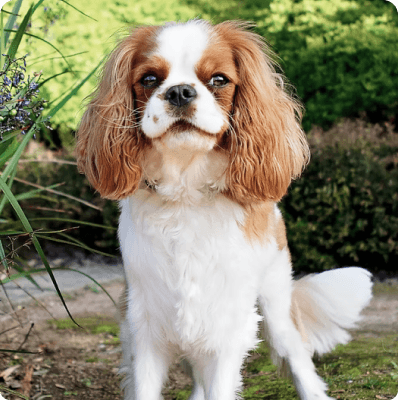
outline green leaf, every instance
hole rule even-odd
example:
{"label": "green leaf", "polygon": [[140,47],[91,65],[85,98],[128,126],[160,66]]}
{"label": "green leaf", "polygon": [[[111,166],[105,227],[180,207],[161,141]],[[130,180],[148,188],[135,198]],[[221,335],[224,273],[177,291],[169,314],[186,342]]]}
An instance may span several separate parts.
{"label": "green leaf", "polygon": [[[14,38],[11,43],[10,47],[7,54],[12,59],[10,60],[14,59],[16,53],[24,33],[31,17],[32,14],[33,4],[29,9],[24,18],[19,28],[16,32],[16,34]],[[6,28],[5,31],[7,31]]]}
{"label": "green leaf", "polygon": [[1,72],[3,70],[4,62],[4,57],[3,55],[5,46],[5,42],[3,39],[4,34],[3,21],[3,10],[0,10],[0,35],[1,33],[0,40],[0,68]]}
{"label": "green leaf", "polygon": [[7,261],[5,253],[1,239],[0,240],[0,256],[1,262],[3,265],[6,271],[8,271],[9,267]]}
{"label": "green leaf", "polygon": [[[0,385],[0,389],[5,392],[9,393],[18,397],[25,400],[29,400],[30,399],[26,396],[20,393],[10,389],[7,387],[3,385]],[[0,349],[0,352],[22,353],[38,354],[36,353],[35,353],[24,351],[17,351],[5,349]]]}
{"label": "green leaf", "polygon": [[[66,58],[60,50],[51,43],[48,41],[38,36],[25,32],[23,33],[26,35],[42,41],[44,42],[51,47],[60,54],[63,59],[68,66],[68,68],[72,68],[66,59]],[[12,30],[14,29],[6,30],[9,32],[17,32],[18,35],[18,33],[21,27],[18,30],[18,31]]]}
{"label": "green leaf", "polygon": [[52,189],[60,186],[62,184],[56,183],[58,184],[55,184],[41,188],[40,188],[25,192],[15,196],[18,201],[23,200],[29,199],[37,196],[35,196],[35,195],[41,192],[46,191],[49,189]]}
{"label": "green leaf", "polygon": [[[6,144],[2,142],[0,142],[0,168],[2,168],[9,159],[14,155],[19,145],[18,139],[14,138],[12,142],[8,144]],[[2,148],[4,148],[3,152]]]}
{"label": "green leaf", "polygon": [[[9,30],[13,28],[14,25],[18,15],[20,8],[22,4],[22,0],[17,0],[12,10],[12,12],[6,23],[5,30]],[[4,44],[6,47],[9,37],[10,33],[6,31],[6,33],[4,35]]]}
{"label": "green leaf", "polygon": [[2,139],[1,143],[5,143],[6,141],[10,140],[15,137],[20,135],[21,131],[22,130],[14,130],[16,131],[12,131],[12,132],[7,134],[3,136],[3,141]]}
{"label": "green leaf", "polygon": [[105,56],[92,71],[74,88],[56,105],[55,105],[47,115],[47,118],[55,115],[69,100],[71,98],[75,95],[78,91],[86,82],[96,71],[100,66],[106,58]]}
{"label": "green leaf", "polygon": [[10,175],[13,170],[15,170],[19,160],[25,148],[29,141],[32,137],[34,133],[34,129],[36,125],[37,124],[34,124],[27,133],[24,137],[17,150],[8,164],[1,175],[2,178],[5,179]]}
{"label": "green leaf", "polygon": [[80,241],[74,238],[72,238],[68,235],[62,234],[60,235],[66,237],[70,240],[65,240],[53,237],[54,236],[47,236],[41,233],[37,233],[36,236],[47,240],[65,244],[79,247],[89,251],[100,255],[112,258],[116,257],[108,253],[102,252],[98,250],[91,248]]}
{"label": "green leaf", "polygon": [[34,6],[32,12],[32,14],[36,11],[39,6],[45,1],[43,0],[39,0]]}
{"label": "green leaf", "polygon": [[39,242],[31,226],[22,209],[9,188],[2,177],[0,177],[0,187],[3,191],[5,195],[17,214],[26,232],[30,233],[30,237],[34,246],[42,261],[51,279],[59,297],[63,304],[65,309],[72,320],[78,325],[71,315],[62,295],[59,288],[51,269]]}
{"label": "green leaf", "polygon": [[0,231],[0,236],[9,236],[25,234],[25,232],[23,231],[9,230],[5,230],[7,231]]}
{"label": "green leaf", "polygon": [[73,73],[73,71],[65,70],[67,71],[60,72],[62,73],[55,74],[53,75],[41,82],[40,83],[38,87],[39,89],[42,86],[48,81],[57,77],[58,76],[68,73]]}
{"label": "green leaf", "polygon": [[[16,167],[15,169],[11,171],[11,173],[8,178],[8,187],[11,189],[16,173]],[[2,213],[3,209],[7,202],[7,197],[4,195],[3,195],[0,202],[0,216]]]}
{"label": "green leaf", "polygon": [[[29,275],[26,278],[35,286],[40,290],[43,291],[43,290],[37,282]],[[14,262],[13,267],[16,271],[20,273],[24,272],[24,270],[15,263]]]}
{"label": "green leaf", "polygon": [[[114,301],[112,297],[101,284],[89,275],[81,271],[72,268],[58,267],[57,267],[52,269],[54,271],[72,271],[78,273],[87,277],[88,278],[101,288],[104,292],[110,299],[115,306],[116,308],[118,304]],[[20,278],[29,276],[33,274],[44,272],[46,271],[45,267],[40,269],[36,269],[15,274],[12,275],[8,278],[3,279],[0,283],[1,284],[5,284],[12,281]],[[74,318],[71,319],[78,325],[73,319]]]}
{"label": "green leaf", "polygon": [[90,16],[86,14],[69,3],[64,0],[60,0],[77,11],[83,15],[97,22],[98,22],[97,20]]}
{"label": "green leaf", "polygon": [[117,230],[117,228],[112,226],[99,224],[94,223],[90,222],[77,220],[65,218],[61,218],[54,217],[50,218],[34,218],[30,220],[33,221],[51,221],[64,222],[68,222],[77,224],[82,225],[88,225],[94,227],[103,228],[109,230]]}

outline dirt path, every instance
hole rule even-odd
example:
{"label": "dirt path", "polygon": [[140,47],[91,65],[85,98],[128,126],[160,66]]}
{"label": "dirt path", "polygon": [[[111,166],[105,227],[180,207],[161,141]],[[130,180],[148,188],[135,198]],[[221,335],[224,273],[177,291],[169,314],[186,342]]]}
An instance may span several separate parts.
{"label": "dirt path", "polygon": [[[43,299],[48,312],[41,305],[30,304],[16,309],[14,315],[0,315],[0,332],[15,326],[19,327],[0,334],[0,348],[17,349],[22,343],[22,348],[36,354],[20,354],[0,353],[0,385],[4,385],[11,389],[29,393],[32,400],[53,399],[116,400],[121,399],[119,386],[121,378],[116,374],[121,356],[120,348],[116,334],[108,329],[101,333],[90,330],[74,329],[60,329],[46,321],[55,318],[60,319],[68,317],[65,310],[56,295]],[[360,331],[375,336],[389,332],[398,332],[398,284],[392,282],[391,284],[377,285],[375,289],[376,294],[369,307],[365,310],[363,322],[359,326]],[[79,318],[95,317],[95,324],[114,326],[117,319],[117,311],[111,300],[102,292],[96,292],[90,287],[74,293],[65,294],[69,309],[74,317]],[[190,381],[176,364],[172,369],[168,386],[165,391],[165,400],[175,399],[174,393],[188,385]],[[104,285],[116,302],[124,287],[121,282]],[[4,393],[0,388],[0,393],[7,399],[16,399],[16,397]],[[27,337],[32,321],[35,325]],[[23,326],[19,328],[20,321]]]}

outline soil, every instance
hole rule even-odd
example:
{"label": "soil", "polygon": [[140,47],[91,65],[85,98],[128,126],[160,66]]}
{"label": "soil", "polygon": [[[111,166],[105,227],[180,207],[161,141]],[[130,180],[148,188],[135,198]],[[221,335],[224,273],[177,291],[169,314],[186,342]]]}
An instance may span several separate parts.
{"label": "soil", "polygon": [[[45,305],[31,304],[16,309],[14,313],[0,316],[0,349],[18,349],[32,352],[34,354],[8,353],[0,352],[0,392],[4,398],[12,400],[20,398],[5,392],[4,387],[28,395],[31,400],[53,399],[116,400],[122,399],[120,388],[121,377],[117,373],[121,357],[121,349],[115,333],[110,332],[94,333],[88,329],[58,329],[56,324],[47,322],[54,318],[58,319],[67,317],[65,310],[57,297],[46,298]],[[398,331],[398,285],[394,282],[376,286],[374,299],[364,313],[364,319],[359,328],[363,332],[376,336]],[[116,308],[105,294],[88,289],[66,295],[68,307],[74,317],[96,317],[99,325],[113,324],[118,318]],[[165,400],[176,399],[176,392],[187,387],[191,382],[177,363],[170,371],[170,379],[164,392]],[[114,299],[118,299],[123,289],[123,283],[104,285]],[[15,327],[7,332],[3,331]]]}

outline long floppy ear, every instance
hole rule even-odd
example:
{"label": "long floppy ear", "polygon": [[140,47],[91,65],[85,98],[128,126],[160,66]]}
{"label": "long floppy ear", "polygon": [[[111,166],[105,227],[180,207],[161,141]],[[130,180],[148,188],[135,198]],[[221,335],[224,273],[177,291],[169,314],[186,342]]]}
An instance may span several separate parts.
{"label": "long floppy ear", "polygon": [[151,33],[151,27],[143,27],[136,30],[133,34],[122,41],[110,56],[103,69],[102,78],[82,119],[77,135],[77,143],[76,148],[78,169],[87,176],[88,180],[103,197],[110,199],[121,199],[133,193],[138,187],[142,177],[141,160],[145,148],[150,146],[140,131],[134,110],[134,96],[132,90],[132,70],[139,57],[139,48],[142,47],[143,38]]}
{"label": "long floppy ear", "polygon": [[300,175],[309,158],[309,148],[304,134],[300,127],[301,107],[285,90],[282,76],[276,73],[263,40],[260,36],[246,30],[247,24],[228,21],[217,26],[231,44],[239,77],[239,81],[236,88],[230,134],[226,137],[224,145],[230,153],[230,163],[227,172],[228,195],[241,203],[269,200],[278,201],[285,194],[292,179]]}

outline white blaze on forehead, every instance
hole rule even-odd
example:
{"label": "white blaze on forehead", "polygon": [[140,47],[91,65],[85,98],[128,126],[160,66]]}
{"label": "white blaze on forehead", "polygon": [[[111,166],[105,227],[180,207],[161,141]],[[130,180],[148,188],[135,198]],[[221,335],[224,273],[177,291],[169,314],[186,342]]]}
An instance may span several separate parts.
{"label": "white blaze on forehead", "polygon": [[[183,118],[192,125],[210,134],[217,134],[228,121],[213,95],[206,86],[198,77],[195,69],[209,45],[214,32],[211,25],[205,21],[194,20],[181,24],[168,24],[159,32],[156,39],[157,45],[152,55],[160,56],[167,62],[170,68],[167,75],[152,95],[147,103],[141,125],[143,131],[149,138],[156,138],[163,134],[176,122]],[[196,93],[190,115],[182,116],[170,109],[170,104],[163,96],[172,86],[185,84],[194,86]],[[179,135],[180,140],[184,143],[188,141],[193,145],[192,135]],[[195,146],[203,150],[203,146],[196,141]],[[212,140],[212,147],[215,141]]]}
{"label": "white blaze on forehead", "polygon": [[157,39],[158,47],[156,53],[168,61],[171,67],[171,71],[178,69],[180,74],[183,72],[188,73],[194,72],[194,67],[202,57],[203,53],[207,47],[209,42],[209,30],[210,26],[204,21],[190,21],[187,23],[166,26],[160,33]]}

